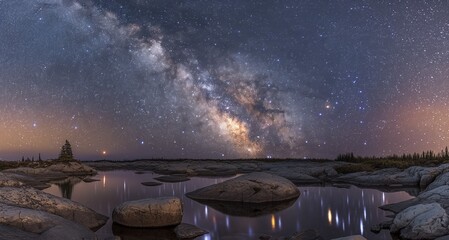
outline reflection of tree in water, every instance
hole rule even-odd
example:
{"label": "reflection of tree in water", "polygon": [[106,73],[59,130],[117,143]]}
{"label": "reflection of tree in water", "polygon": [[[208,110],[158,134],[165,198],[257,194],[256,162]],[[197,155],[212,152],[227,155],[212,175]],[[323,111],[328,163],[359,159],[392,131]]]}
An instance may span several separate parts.
{"label": "reflection of tree in water", "polygon": [[61,194],[64,198],[71,199],[73,191],[74,186],[78,183],[81,182],[81,179],[77,177],[70,177],[63,180],[57,181],[52,181],[53,184],[57,185],[61,192]]}

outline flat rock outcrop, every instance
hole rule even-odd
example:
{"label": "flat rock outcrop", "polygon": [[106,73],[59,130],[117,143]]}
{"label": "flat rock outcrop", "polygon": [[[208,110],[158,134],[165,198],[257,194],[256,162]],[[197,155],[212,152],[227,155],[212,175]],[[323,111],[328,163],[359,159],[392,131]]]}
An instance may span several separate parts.
{"label": "flat rock outcrop", "polygon": [[170,197],[164,197],[160,198],[152,198],[125,202],[115,207],[112,214],[112,218],[114,222],[124,226],[133,227],[163,227],[177,225],[181,223],[183,212],[182,204],[180,198]]}
{"label": "flat rock outcrop", "polygon": [[[20,229],[22,231],[27,232],[27,235],[31,236],[36,234],[40,235],[38,239],[46,240],[55,239],[65,239],[69,240],[82,239],[97,239],[94,233],[86,227],[52,214],[42,211],[5,205],[0,203],[0,224],[9,226]],[[24,234],[21,231],[20,234]]]}
{"label": "flat rock outcrop", "polygon": [[233,202],[256,203],[262,203],[284,201],[295,199],[300,195],[298,188],[290,181],[282,177],[266,173],[258,172],[244,175],[232,179],[187,193],[186,196],[196,200],[221,201]]}
{"label": "flat rock outcrop", "polygon": [[30,187],[12,188],[14,187],[0,187],[0,203],[18,207],[40,210],[60,216],[66,219],[71,220],[89,228],[94,229],[103,226],[107,221],[108,217],[102,215],[80,204],[67,199],[55,196]]}

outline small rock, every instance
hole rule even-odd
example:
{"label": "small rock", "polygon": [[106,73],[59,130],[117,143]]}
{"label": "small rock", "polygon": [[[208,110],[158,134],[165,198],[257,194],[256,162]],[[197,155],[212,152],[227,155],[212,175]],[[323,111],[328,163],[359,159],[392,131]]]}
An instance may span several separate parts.
{"label": "small rock", "polygon": [[376,233],[376,234],[380,232],[381,230],[381,226],[378,224],[374,225],[372,225],[370,230],[372,231],[370,232]]}
{"label": "small rock", "polygon": [[141,184],[145,186],[159,186],[163,184],[159,182],[158,182],[142,182]]}
{"label": "small rock", "polygon": [[179,239],[192,239],[203,235],[208,233],[208,232],[193,225],[184,223],[181,223],[181,224],[177,226],[174,230],[174,231]]}
{"label": "small rock", "polygon": [[191,179],[184,176],[170,175],[164,175],[166,176],[162,176],[154,178],[155,179],[162,182],[171,182],[169,183],[180,182],[188,181]]}
{"label": "small rock", "polygon": [[181,200],[179,198],[171,197],[163,197],[161,198],[152,198],[125,202],[114,208],[112,215],[112,218],[115,223],[130,227],[161,227],[177,225],[181,223],[183,212]]}

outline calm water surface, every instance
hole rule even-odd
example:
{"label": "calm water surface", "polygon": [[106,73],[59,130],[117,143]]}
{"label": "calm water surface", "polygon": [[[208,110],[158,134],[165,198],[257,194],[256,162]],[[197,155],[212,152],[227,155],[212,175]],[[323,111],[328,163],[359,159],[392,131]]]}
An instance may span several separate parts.
{"label": "calm water surface", "polygon": [[[210,232],[210,234],[196,239],[257,239],[262,234],[267,234],[275,236],[288,236],[300,231],[312,228],[316,230],[326,239],[351,235],[360,234],[369,239],[392,239],[387,231],[383,231],[379,234],[370,233],[370,225],[389,219],[385,217],[388,213],[377,208],[379,206],[412,198],[408,193],[402,192],[386,193],[376,190],[352,187],[348,189],[331,187],[299,187],[301,194],[297,201],[287,208],[276,213],[253,217],[233,216],[219,212],[213,208],[189,199],[184,194],[199,188],[224,181],[230,178],[216,178],[194,177],[190,181],[178,183],[165,183],[160,186],[151,187],[140,185],[145,181],[151,181],[159,175],[151,173],[136,174],[132,171],[109,171],[100,173],[95,177],[102,181],[88,183],[80,182],[75,184],[61,183],[45,190],[47,192],[55,195],[68,197],[91,208],[100,213],[110,216],[114,207],[124,201],[163,196],[176,196],[182,199],[184,206],[184,213],[183,222],[193,224]],[[96,232],[101,240],[114,237],[112,229],[112,222],[110,219],[107,224]]]}

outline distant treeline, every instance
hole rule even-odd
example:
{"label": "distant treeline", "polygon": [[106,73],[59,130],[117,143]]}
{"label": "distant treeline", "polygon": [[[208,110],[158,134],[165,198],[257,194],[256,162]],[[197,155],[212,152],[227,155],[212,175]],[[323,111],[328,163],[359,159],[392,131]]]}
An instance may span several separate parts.
{"label": "distant treeline", "polygon": [[446,145],[445,149],[437,153],[431,150],[425,151],[421,153],[405,154],[399,155],[395,154],[387,156],[381,157],[371,156],[373,157],[367,157],[355,156],[352,152],[350,153],[341,154],[337,156],[336,161],[355,162],[361,162],[375,160],[415,160],[413,161],[420,160],[439,160],[443,161],[445,160],[449,160],[449,150]]}

